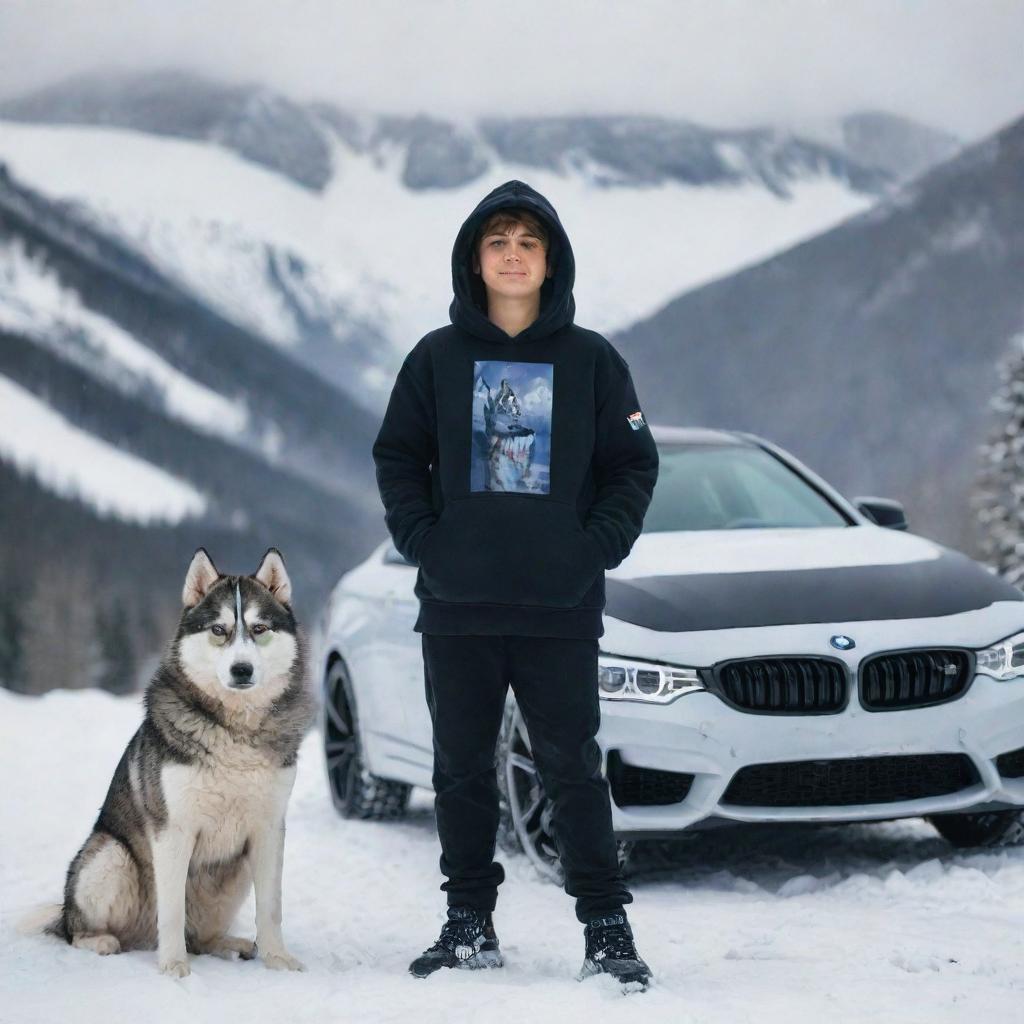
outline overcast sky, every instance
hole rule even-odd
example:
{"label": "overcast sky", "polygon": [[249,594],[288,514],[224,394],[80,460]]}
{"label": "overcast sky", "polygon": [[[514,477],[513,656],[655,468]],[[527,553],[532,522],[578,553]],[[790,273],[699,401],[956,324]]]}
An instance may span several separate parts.
{"label": "overcast sky", "polygon": [[53,0],[0,0],[0,97],[14,94],[93,67],[144,69],[177,66],[232,80],[260,80],[298,98],[326,98],[355,108],[460,118],[481,114],[626,113],[678,116],[721,126],[765,122],[798,124],[871,107],[906,114],[972,140],[1024,113],[1024,0],[506,0]]}

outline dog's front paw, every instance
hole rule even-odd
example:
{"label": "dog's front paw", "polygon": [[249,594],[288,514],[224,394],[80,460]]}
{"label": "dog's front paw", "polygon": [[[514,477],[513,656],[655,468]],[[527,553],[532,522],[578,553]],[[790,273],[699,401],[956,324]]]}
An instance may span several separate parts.
{"label": "dog's front paw", "polygon": [[190,968],[187,960],[179,959],[168,959],[166,960],[161,960],[159,966],[160,972],[169,976],[180,978],[187,977],[190,973]]}
{"label": "dog's front paw", "polygon": [[280,951],[261,955],[267,969],[276,970],[305,971],[306,969],[303,963],[291,955],[284,951]]}

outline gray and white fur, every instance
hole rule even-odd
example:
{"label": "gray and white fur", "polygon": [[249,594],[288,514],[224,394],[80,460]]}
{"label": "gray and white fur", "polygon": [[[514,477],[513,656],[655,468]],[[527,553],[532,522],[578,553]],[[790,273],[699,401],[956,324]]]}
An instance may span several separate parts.
{"label": "gray and white fur", "polygon": [[[121,757],[93,830],[69,867],[61,913],[44,929],[75,946],[106,954],[132,949],[157,949],[160,971],[180,978],[190,973],[187,952],[250,959],[259,954],[268,968],[302,970],[302,964],[287,952],[281,933],[281,888],[286,806],[294,783],[298,748],[314,714],[314,700],[306,681],[304,644],[291,609],[291,586],[280,552],[270,548],[253,576],[220,575],[202,547],[192,558],[183,590],[183,610],[176,635],[146,692],[144,720]],[[255,890],[256,943],[229,934],[229,928],[252,884]]]}

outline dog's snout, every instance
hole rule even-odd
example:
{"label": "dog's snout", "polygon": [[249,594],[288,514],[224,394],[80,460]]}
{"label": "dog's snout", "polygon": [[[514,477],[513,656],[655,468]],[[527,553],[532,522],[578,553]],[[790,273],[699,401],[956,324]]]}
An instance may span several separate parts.
{"label": "dog's snout", "polygon": [[237,662],[232,664],[230,670],[232,679],[231,686],[242,687],[251,685],[254,670],[252,664],[248,662]]}

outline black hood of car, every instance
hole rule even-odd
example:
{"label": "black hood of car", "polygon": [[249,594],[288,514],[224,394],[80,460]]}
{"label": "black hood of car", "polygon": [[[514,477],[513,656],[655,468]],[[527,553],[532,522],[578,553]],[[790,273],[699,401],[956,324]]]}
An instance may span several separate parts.
{"label": "black hood of car", "polygon": [[913,562],[776,571],[684,574],[626,579],[607,578],[605,615],[656,631],[676,632],[813,623],[922,618],[950,615],[985,607],[998,601],[1024,601],[1023,592],[958,552],[943,548],[939,557]]}
{"label": "black hood of car", "polygon": [[[522,181],[510,180],[494,189],[483,198],[465,220],[457,235],[452,252],[452,278],[454,295],[449,311],[451,322],[469,333],[487,340],[516,345],[546,337],[574,321],[575,304],[572,292],[575,275],[574,255],[568,237],[553,206],[544,196]],[[477,229],[486,218],[499,209],[513,206],[526,208],[539,217],[548,227],[550,236],[547,258],[555,273],[542,284],[539,316],[531,325],[513,337],[489,320],[486,311],[486,291],[481,277],[472,271],[472,246]]]}

